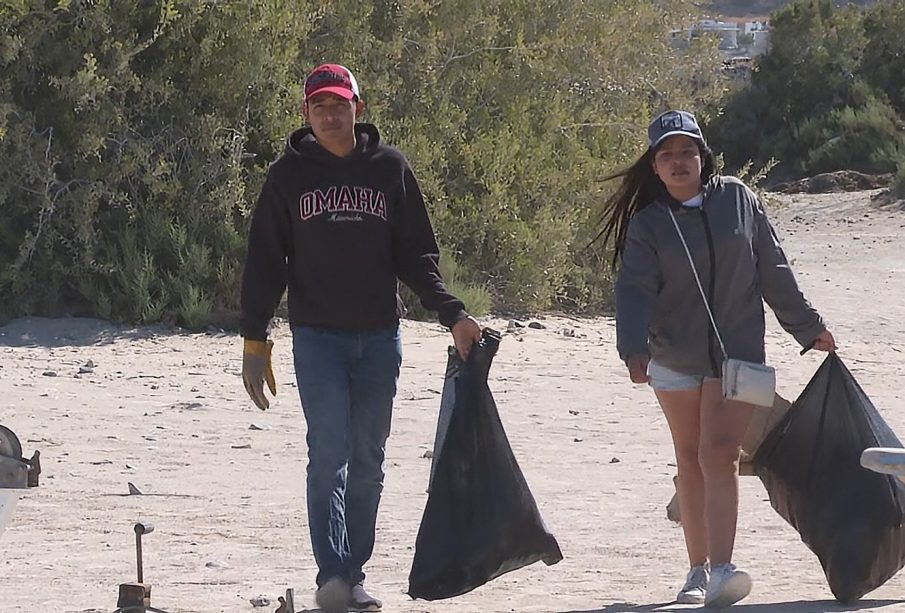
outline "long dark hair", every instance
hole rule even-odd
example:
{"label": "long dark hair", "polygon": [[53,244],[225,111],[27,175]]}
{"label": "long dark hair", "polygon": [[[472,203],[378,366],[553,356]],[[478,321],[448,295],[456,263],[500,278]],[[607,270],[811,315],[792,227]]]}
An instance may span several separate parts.
{"label": "long dark hair", "polygon": [[[628,168],[606,177],[602,180],[608,181],[618,178],[622,179],[620,186],[606,201],[601,214],[600,229],[593,242],[603,239],[604,246],[612,244],[613,248],[612,267],[616,268],[623,250],[629,221],[638,212],[659,198],[670,198],[665,186],[654,171],[652,162],[658,148],[648,148],[642,156]],[[701,179],[704,184],[715,174],[716,164],[713,153],[706,143],[698,142],[698,146],[701,153],[702,163]]]}

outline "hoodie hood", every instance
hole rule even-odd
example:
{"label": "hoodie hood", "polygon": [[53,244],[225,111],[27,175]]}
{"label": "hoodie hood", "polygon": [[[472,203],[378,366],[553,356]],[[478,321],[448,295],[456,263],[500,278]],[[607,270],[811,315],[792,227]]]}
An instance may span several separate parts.
{"label": "hoodie hood", "polygon": [[320,146],[310,126],[298,129],[290,134],[286,143],[285,154],[292,156],[300,156],[305,159],[329,162],[336,162],[373,154],[377,150],[380,140],[380,135],[375,125],[366,123],[356,123],[354,130],[356,138],[356,146],[352,153],[346,158],[339,158]]}

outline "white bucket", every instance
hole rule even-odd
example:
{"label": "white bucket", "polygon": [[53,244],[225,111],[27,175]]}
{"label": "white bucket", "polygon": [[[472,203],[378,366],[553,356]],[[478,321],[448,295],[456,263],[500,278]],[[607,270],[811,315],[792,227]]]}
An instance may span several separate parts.
{"label": "white bucket", "polygon": [[0,489],[0,536],[1,536],[7,524],[10,520],[19,498],[21,490],[13,489]]}

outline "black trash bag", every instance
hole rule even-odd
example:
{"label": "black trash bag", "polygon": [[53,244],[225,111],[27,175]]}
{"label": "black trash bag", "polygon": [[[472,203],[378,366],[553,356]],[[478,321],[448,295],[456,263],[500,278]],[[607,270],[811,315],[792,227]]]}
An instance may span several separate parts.
{"label": "black trash bag", "polygon": [[800,535],[803,542],[818,556],[833,595],[842,603],[851,603],[885,583],[905,565],[905,486],[895,477],[876,473],[860,466],[860,455],[868,447],[903,447],[839,357],[831,352],[783,419],[767,436],[754,458],[757,473],[769,494],[771,505]]}
{"label": "black trash bag", "polygon": [[462,595],[506,573],[540,561],[552,566],[563,558],[557,540],[546,528],[524,477],[512,452],[487,381],[489,370],[500,343],[500,334],[485,328],[482,342],[473,347],[465,364],[454,349],[450,348],[433,461],[429,494],[419,530],[409,581],[408,594],[413,598],[436,600]]}

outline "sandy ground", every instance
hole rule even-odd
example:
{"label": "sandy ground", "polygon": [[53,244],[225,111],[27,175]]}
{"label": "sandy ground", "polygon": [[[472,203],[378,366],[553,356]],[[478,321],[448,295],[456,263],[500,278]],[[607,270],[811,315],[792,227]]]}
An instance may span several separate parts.
{"label": "sandy ground", "polygon": [[[277,604],[254,610],[249,600],[261,594],[272,600],[294,586],[297,609],[314,608],[311,588],[315,574],[304,515],[305,430],[291,368],[290,336],[284,325],[275,332],[278,402],[263,414],[248,401],[240,381],[240,339],[233,334],[187,334],[163,328],[127,329],[92,320],[25,319],[0,328],[0,422],[16,431],[27,453],[43,451],[42,486],[25,494],[0,542],[0,612],[5,613],[66,612],[97,613],[114,611],[119,583],[135,580],[134,521],[153,521],[157,531],[144,538],[145,581],[153,585],[153,604],[170,612],[273,611]],[[689,610],[670,603],[685,574],[686,561],[680,528],[666,520],[664,507],[672,494],[673,457],[666,424],[648,387],[631,385],[615,352],[612,320],[540,319],[546,327],[505,336],[491,373],[491,385],[516,454],[548,524],[560,542],[566,560],[550,568],[539,564],[511,573],[464,596],[445,602],[412,601],[405,593],[430,465],[423,452],[431,448],[449,337],[438,325],[404,322],[405,361],[388,453],[388,475],[368,583],[394,613],[488,612],[603,613]],[[773,216],[804,290],[827,319],[840,344],[840,354],[894,430],[904,434],[905,350],[905,211],[871,205],[867,192],[845,195],[785,196]],[[899,575],[850,609],[835,605],[816,558],[770,506],[756,477],[745,477],[736,560],[755,577],[754,593],[734,609],[754,612],[905,611],[905,575]],[[795,398],[822,360],[822,355],[803,356],[769,315],[768,354],[779,371],[779,392]],[[127,495],[130,481],[146,495]],[[488,319],[486,324],[505,329],[505,320]]]}

